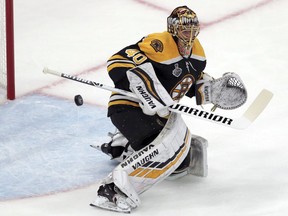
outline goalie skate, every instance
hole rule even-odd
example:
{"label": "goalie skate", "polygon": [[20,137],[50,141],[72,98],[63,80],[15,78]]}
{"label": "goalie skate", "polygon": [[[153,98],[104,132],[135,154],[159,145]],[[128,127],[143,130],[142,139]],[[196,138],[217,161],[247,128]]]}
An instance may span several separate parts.
{"label": "goalie skate", "polygon": [[113,133],[109,132],[108,135],[110,138],[111,139],[107,142],[103,143],[97,143],[90,145],[91,147],[96,149],[100,151],[109,156],[111,160],[115,160],[119,162],[121,162],[126,159],[129,155],[131,155],[134,151],[130,145],[129,144],[127,139],[117,130]]}
{"label": "goalie skate", "polygon": [[[90,144],[90,148],[91,147],[98,150],[102,152],[101,149],[101,145],[102,147],[103,143],[97,143],[93,144]],[[109,156],[110,156],[110,155],[109,154]]]}
{"label": "goalie skate", "polygon": [[129,213],[131,212],[131,208],[129,207],[125,208],[121,208],[119,207],[114,203],[109,201],[107,198],[98,196],[96,200],[94,202],[90,203],[90,206],[99,208],[107,210],[116,212]]}
{"label": "goalie skate", "polygon": [[101,208],[107,210],[118,212],[129,213],[131,212],[131,206],[128,202],[129,198],[118,190],[115,189],[117,189],[114,184],[115,183],[111,183],[109,184],[101,185],[98,191],[97,192],[97,196],[94,202],[91,203],[90,206],[95,207]]}
{"label": "goalie skate", "polygon": [[[98,143],[92,144],[89,146],[103,152],[101,148],[101,146],[107,145],[106,146],[111,142],[112,142],[113,138],[114,135],[115,137],[116,132],[114,133],[109,132],[108,135],[109,136],[111,140],[109,142],[105,143]],[[105,154],[109,155],[111,158],[112,156],[105,152]]]}

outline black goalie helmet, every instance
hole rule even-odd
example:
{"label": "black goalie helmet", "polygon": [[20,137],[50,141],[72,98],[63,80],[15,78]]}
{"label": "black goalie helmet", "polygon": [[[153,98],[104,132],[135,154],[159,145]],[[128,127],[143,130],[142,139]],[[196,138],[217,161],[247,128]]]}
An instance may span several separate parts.
{"label": "black goalie helmet", "polygon": [[200,27],[198,19],[196,13],[186,6],[181,6],[176,8],[175,8],[167,19],[167,24],[168,32],[175,36],[180,40],[184,42],[185,46],[190,46],[190,48],[193,44],[194,39],[196,38],[200,31]]}

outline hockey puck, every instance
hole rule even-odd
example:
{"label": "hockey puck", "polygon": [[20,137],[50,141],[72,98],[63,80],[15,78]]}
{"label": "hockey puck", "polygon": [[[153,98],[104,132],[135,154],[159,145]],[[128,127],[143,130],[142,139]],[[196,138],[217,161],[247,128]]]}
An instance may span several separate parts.
{"label": "hockey puck", "polygon": [[75,104],[78,106],[84,105],[83,104],[83,99],[81,95],[75,95],[74,100]]}

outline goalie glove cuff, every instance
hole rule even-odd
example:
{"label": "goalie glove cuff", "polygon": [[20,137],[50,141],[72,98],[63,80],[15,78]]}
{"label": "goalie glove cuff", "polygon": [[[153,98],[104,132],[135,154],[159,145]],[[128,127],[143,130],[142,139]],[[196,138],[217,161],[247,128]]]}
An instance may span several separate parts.
{"label": "goalie glove cuff", "polygon": [[196,83],[196,103],[197,105],[201,105],[205,104],[212,103],[211,86],[211,81],[205,80],[201,80]]}

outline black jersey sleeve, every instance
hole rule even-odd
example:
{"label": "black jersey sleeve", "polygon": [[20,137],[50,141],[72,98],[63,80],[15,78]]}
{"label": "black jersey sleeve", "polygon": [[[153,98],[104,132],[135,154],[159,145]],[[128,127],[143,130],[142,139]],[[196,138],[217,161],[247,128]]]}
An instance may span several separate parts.
{"label": "black jersey sleeve", "polygon": [[115,85],[115,87],[127,90],[129,90],[129,84],[126,73],[128,70],[133,68],[142,63],[147,62],[148,59],[146,55],[142,52],[140,50],[137,44],[135,44],[126,47],[115,54],[108,59],[107,64],[107,70],[111,79],[112,79]]}

